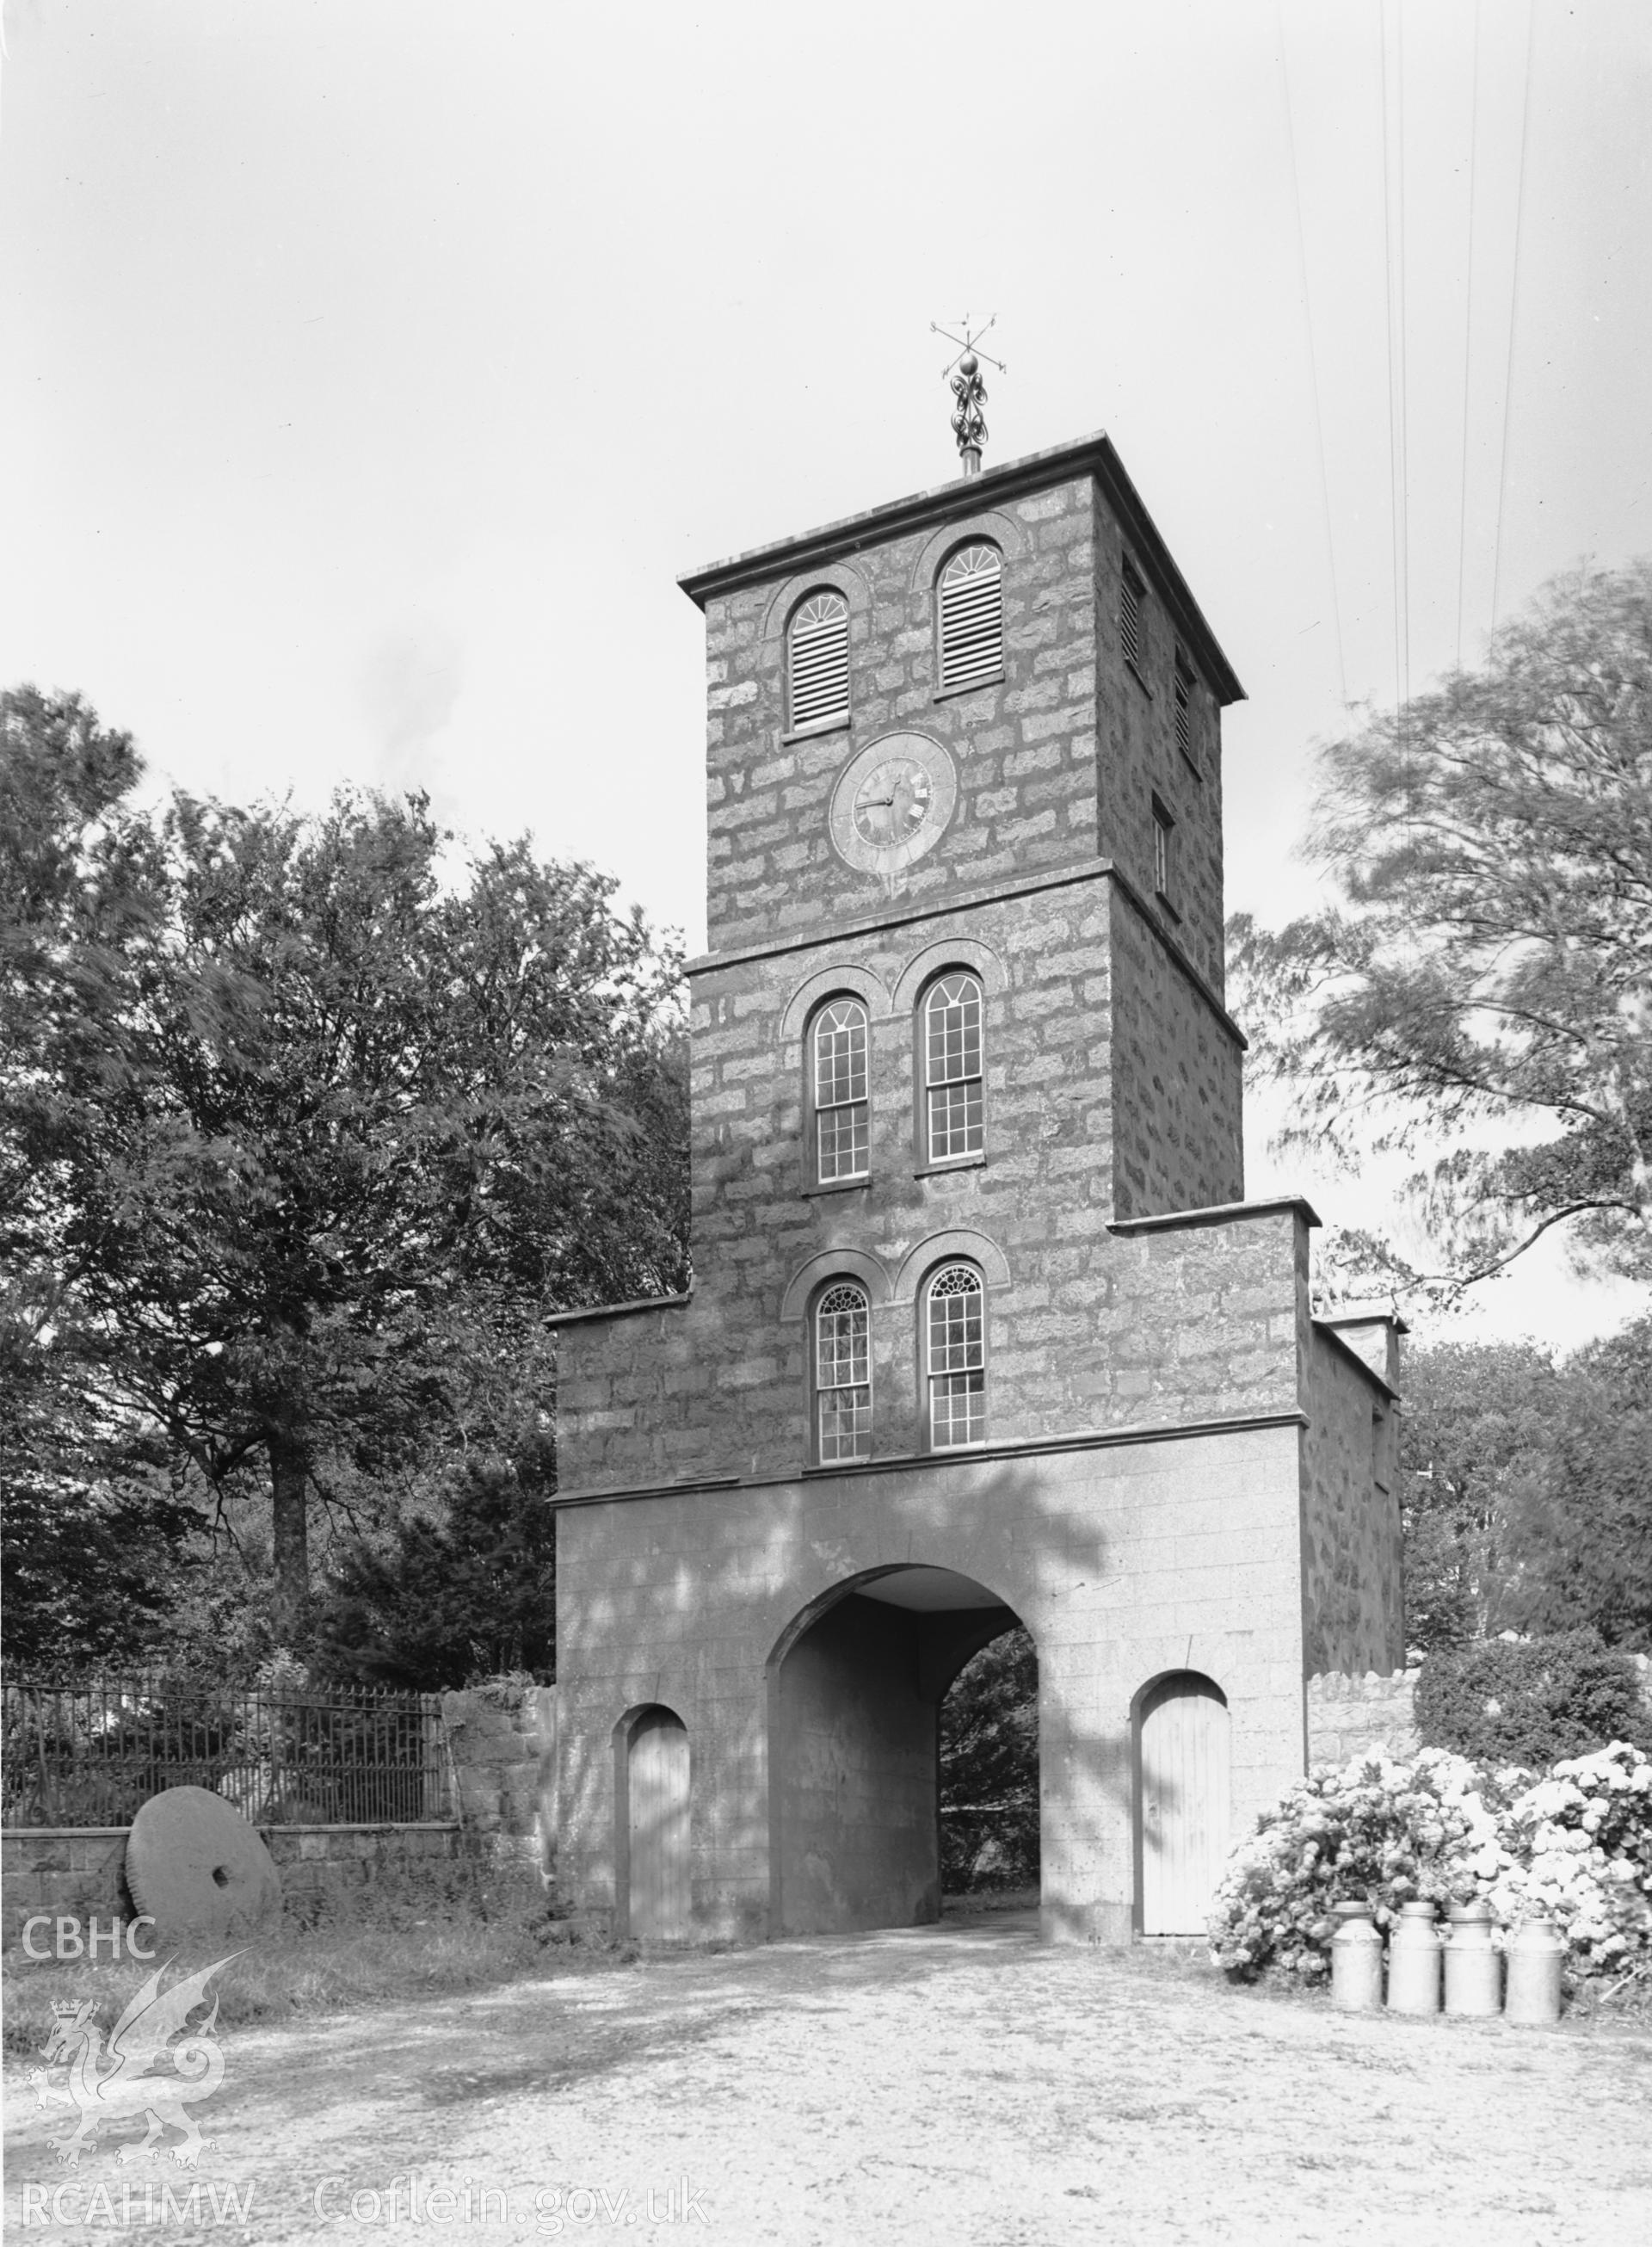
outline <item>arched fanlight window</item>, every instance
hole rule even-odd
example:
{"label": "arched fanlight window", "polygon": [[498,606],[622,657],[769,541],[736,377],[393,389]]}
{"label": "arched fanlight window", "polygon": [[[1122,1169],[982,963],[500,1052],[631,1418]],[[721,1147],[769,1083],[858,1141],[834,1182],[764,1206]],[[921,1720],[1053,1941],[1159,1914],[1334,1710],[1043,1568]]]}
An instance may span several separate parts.
{"label": "arched fanlight window", "polygon": [[869,1119],[867,1069],[867,1018],[864,1007],[854,999],[839,999],[824,1007],[816,1018],[813,1034],[813,1091],[818,1183],[826,1184],[867,1176],[869,1167]]}
{"label": "arched fanlight window", "polygon": [[925,1294],[926,1358],[931,1444],[935,1450],[983,1442],[986,1431],[984,1294],[980,1275],[973,1267],[961,1263],[946,1266],[932,1280]]}
{"label": "arched fanlight window", "polygon": [[982,995],[980,983],[971,973],[957,973],[942,977],[931,987],[924,1004],[924,1072],[927,1161],[939,1163],[980,1151],[983,1148],[982,1053]]}
{"label": "arched fanlight window", "polygon": [[839,1281],[827,1287],[817,1302],[815,1322],[815,1369],[817,1456],[823,1465],[870,1456],[871,1398],[868,1297],[859,1285]]}
{"label": "arched fanlight window", "polygon": [[842,595],[824,590],[806,598],[794,615],[788,632],[789,726],[795,730],[845,718],[849,710],[848,608]]}
{"label": "arched fanlight window", "polygon": [[939,588],[939,685],[943,692],[998,679],[1003,668],[1002,565],[999,551],[986,544],[972,544],[953,554],[942,572]]}

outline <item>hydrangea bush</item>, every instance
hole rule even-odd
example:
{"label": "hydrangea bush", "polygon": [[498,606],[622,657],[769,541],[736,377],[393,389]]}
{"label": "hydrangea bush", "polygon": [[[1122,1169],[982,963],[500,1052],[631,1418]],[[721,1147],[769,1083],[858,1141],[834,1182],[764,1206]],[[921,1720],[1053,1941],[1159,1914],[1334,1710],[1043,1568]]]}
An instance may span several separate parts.
{"label": "hydrangea bush", "polygon": [[1512,1801],[1500,1823],[1505,1860],[1486,1893],[1500,1917],[1508,1922],[1540,1914],[1553,1918],[1567,1937],[1573,1969],[1587,1973],[1652,1956],[1652,1761],[1635,1747],[1620,1741],[1595,1753],[1562,1761]]}
{"label": "hydrangea bush", "polygon": [[1273,1965],[1313,1979],[1328,1972],[1334,1903],[1355,1897],[1369,1902],[1378,1926],[1387,1928],[1406,1902],[1428,1899],[1441,1908],[1485,1896],[1505,1922],[1548,1913],[1567,1936],[1574,1970],[1594,1971],[1617,1960],[1652,1955],[1652,1765],[1638,1750],[1620,1742],[1596,1754],[1559,1764],[1544,1779],[1515,1769],[1490,1772],[1444,1750],[1424,1749],[1414,1760],[1397,1764],[1379,1752],[1357,1759],[1344,1769],[1320,1768],[1293,1787],[1232,1854],[1217,1894],[1210,1923],[1213,1955],[1221,1965],[1248,1977]]}

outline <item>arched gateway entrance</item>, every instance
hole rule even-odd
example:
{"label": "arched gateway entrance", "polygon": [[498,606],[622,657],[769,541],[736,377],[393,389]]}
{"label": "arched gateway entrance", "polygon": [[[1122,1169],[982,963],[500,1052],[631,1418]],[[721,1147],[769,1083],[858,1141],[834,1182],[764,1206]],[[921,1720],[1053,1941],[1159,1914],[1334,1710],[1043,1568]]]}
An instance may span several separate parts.
{"label": "arched gateway entrance", "polygon": [[845,1932],[928,1923],[940,1916],[939,1724],[941,1701],[966,1661],[1021,1619],[996,1593],[971,1578],[943,1567],[908,1566],[878,1570],[837,1587],[801,1613],[779,1642],[768,1663],[771,1929],[777,1935]]}

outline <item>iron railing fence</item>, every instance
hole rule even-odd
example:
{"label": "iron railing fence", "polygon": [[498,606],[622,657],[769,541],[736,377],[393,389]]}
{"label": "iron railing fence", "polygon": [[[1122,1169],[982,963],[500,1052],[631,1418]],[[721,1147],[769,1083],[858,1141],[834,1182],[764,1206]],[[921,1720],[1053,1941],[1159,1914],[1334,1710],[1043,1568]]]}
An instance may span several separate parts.
{"label": "iron railing fence", "polygon": [[128,1825],[143,1800],[165,1788],[192,1784],[221,1793],[256,1824],[417,1822],[451,1815],[440,1697],[372,1688],[235,1687],[167,1676],[4,1682],[0,1747],[0,1823],[9,1827]]}

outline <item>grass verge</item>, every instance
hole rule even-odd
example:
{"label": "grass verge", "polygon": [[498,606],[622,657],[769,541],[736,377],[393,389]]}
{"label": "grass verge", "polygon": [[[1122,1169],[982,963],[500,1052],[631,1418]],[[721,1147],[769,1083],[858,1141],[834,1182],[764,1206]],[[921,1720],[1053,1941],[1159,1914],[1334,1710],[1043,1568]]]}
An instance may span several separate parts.
{"label": "grass verge", "polygon": [[[320,1899],[290,1899],[275,1928],[246,1942],[211,1984],[221,2028],[267,2024],[471,1991],[553,1970],[596,1970],[631,1961],[638,1951],[553,1917],[539,1880],[531,1872],[457,1861]],[[0,1964],[4,2052],[10,2058],[38,2058],[50,2034],[54,2005],[93,2000],[105,2034],[160,1961],[31,1960],[12,1950]],[[225,1946],[179,1948],[167,1984],[226,1954]]]}

